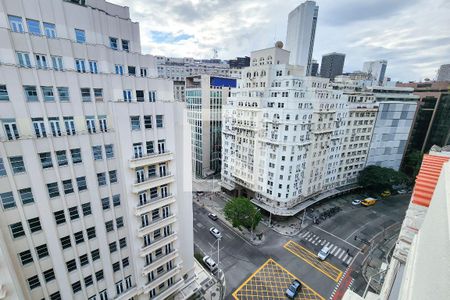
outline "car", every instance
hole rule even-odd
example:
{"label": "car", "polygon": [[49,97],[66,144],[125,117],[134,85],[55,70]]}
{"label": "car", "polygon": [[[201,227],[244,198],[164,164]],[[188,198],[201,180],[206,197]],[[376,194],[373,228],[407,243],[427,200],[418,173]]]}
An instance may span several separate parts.
{"label": "car", "polygon": [[213,220],[216,221],[218,218],[216,214],[212,213],[208,213],[208,217]]}
{"label": "car", "polygon": [[403,189],[397,191],[399,195],[400,194],[406,194],[407,192],[407,190]]}
{"label": "car", "polygon": [[294,299],[297,295],[300,290],[301,292],[302,287],[302,283],[297,280],[293,280],[293,281],[289,287],[287,289],[285,293],[288,298],[290,299]]}
{"label": "car", "polygon": [[210,232],[216,239],[220,239],[222,236],[220,232],[217,228],[213,227],[211,227],[209,231],[210,231]]}
{"label": "car", "polygon": [[366,206],[366,207],[371,206],[375,204],[377,200],[373,198],[369,198],[371,197],[364,199],[361,203],[361,205]]}
{"label": "car", "polygon": [[216,263],[210,256],[207,255],[203,257],[203,261],[204,263],[211,272],[217,271],[218,267]]}
{"label": "car", "polygon": [[355,205],[360,205],[361,204],[361,200],[360,199],[356,199],[354,200],[353,200],[351,204],[357,206]]}
{"label": "car", "polygon": [[389,190],[385,190],[385,191],[381,193],[382,198],[383,197],[387,197],[391,196],[391,192]]}
{"label": "car", "polygon": [[322,260],[325,260],[328,256],[330,254],[330,250],[331,250],[329,247],[325,246],[319,251],[318,256],[318,258]]}

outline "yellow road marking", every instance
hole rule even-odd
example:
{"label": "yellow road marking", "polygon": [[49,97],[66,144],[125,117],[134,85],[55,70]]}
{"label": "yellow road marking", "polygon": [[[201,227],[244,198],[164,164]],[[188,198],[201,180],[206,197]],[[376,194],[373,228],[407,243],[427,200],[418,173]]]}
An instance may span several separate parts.
{"label": "yellow road marking", "polygon": [[302,289],[298,294],[296,298],[297,299],[326,300],[306,284],[298,279],[298,278],[282,266],[270,258],[254,272],[234,291],[232,295],[235,300],[246,300],[269,299],[286,299],[285,291],[294,279],[299,280],[302,284]]}
{"label": "yellow road marking", "polygon": [[336,282],[338,282],[341,277],[343,273],[342,271],[330,263],[325,261],[322,261],[317,258],[317,254],[310,251],[304,247],[298,244],[291,240],[283,246],[285,249],[301,259],[328,277]]}

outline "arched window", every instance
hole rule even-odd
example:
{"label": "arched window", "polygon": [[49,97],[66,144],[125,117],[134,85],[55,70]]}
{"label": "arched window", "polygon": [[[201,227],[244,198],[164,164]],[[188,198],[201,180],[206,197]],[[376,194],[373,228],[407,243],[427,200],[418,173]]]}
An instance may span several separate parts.
{"label": "arched window", "polygon": [[247,72],[247,78],[251,78],[251,72]]}

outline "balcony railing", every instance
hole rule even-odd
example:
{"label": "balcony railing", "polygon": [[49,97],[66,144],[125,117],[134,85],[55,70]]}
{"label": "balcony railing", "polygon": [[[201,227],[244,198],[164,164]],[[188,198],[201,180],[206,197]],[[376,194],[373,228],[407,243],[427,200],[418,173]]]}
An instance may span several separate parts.
{"label": "balcony railing", "polygon": [[167,161],[173,160],[173,152],[167,151],[163,152],[147,154],[144,154],[141,156],[134,157],[129,160],[129,167],[131,168],[135,168],[153,164],[155,164]]}
{"label": "balcony railing", "polygon": [[159,218],[156,220],[150,223],[146,226],[139,229],[138,230],[138,237],[142,237],[147,234],[152,232],[156,229],[163,227],[172,223],[176,221],[175,214],[174,215],[173,213],[168,216],[164,218]]}
{"label": "balcony railing", "polygon": [[152,241],[149,245],[142,247],[140,251],[140,256],[143,257],[151,252],[167,244],[176,240],[177,239],[176,232],[172,231],[169,235],[163,236],[157,239]]}
{"label": "balcony railing", "polygon": [[[144,287],[144,293],[147,293],[154,288],[157,287],[163,282],[176,275],[179,271],[181,269],[180,266],[176,266],[170,270],[166,271],[162,274],[158,275],[159,276],[155,279],[147,283]],[[176,290],[176,287],[180,287],[181,278],[180,280],[171,286],[165,289],[160,291],[154,299],[164,299],[168,296],[169,296],[172,291]],[[165,292],[170,291],[170,294]]]}
{"label": "balcony railing", "polygon": [[151,198],[147,203],[140,205],[138,205],[135,209],[135,215],[138,216],[144,213],[149,212],[155,208],[170,204],[171,203],[175,202],[175,199],[171,193],[168,194],[164,196],[160,196],[155,198]]}
{"label": "balcony railing", "polygon": [[134,184],[133,185],[133,191],[134,193],[138,193],[149,189],[153,187],[156,187],[162,185],[167,184],[173,181],[173,175],[169,172],[165,172],[159,176],[155,175],[157,176],[146,177],[141,181],[136,180]]}
{"label": "balcony railing", "polygon": [[171,252],[165,254],[158,257],[151,263],[147,265],[142,269],[142,273],[144,276],[150,272],[154,270],[168,262],[178,257],[178,250],[173,249]]}

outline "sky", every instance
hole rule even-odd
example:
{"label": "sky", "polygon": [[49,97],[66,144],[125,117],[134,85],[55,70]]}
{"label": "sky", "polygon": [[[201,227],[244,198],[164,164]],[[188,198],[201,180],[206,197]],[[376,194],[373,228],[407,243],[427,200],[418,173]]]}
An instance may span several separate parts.
{"label": "sky", "polygon": [[[364,61],[383,59],[388,60],[387,76],[399,81],[417,81],[426,78],[435,79],[439,65],[450,63],[450,0],[317,0],[319,12],[313,57],[320,62],[322,55],[331,52],[341,52],[346,54],[344,72],[361,70]],[[222,59],[231,59],[237,56],[249,56],[251,51],[274,46],[276,40],[285,41],[286,35],[287,17],[290,11],[304,1],[298,0],[261,0],[257,1],[243,0],[106,0],[113,3],[130,7],[131,19],[140,23],[142,51],[150,54],[177,57],[213,58],[214,49],[218,49],[218,57]]]}

